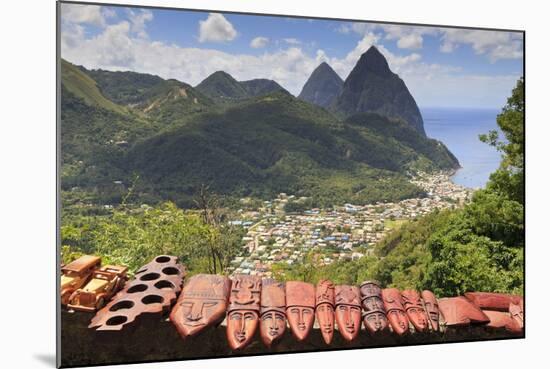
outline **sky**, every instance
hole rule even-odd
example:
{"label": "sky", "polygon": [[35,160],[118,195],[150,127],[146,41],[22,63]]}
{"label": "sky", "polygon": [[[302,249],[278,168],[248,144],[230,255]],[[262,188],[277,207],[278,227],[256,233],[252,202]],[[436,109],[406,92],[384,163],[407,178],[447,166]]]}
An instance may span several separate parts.
{"label": "sky", "polygon": [[294,95],[298,95],[311,72],[322,62],[326,62],[345,80],[363,52],[374,44],[385,56],[392,70],[402,78],[420,107],[460,107],[501,109],[518,79],[523,73],[523,34],[519,32],[494,31],[357,22],[176,10],[72,4],[61,5],[61,57],[75,64],[84,66],[89,69],[126,70],[157,75],[164,78],[173,78],[194,86],[215,71],[223,70],[238,80],[261,78],[273,79]]}

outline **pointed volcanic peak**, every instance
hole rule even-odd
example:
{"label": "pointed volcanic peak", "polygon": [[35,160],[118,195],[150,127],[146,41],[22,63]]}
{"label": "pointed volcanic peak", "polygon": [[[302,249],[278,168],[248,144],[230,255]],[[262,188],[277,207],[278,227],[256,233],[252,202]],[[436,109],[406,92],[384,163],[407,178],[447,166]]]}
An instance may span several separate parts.
{"label": "pointed volcanic peak", "polygon": [[324,107],[329,107],[338,96],[341,93],[344,82],[336,72],[325,62],[323,62],[314,70],[305,84],[299,96],[298,97],[303,100]]}
{"label": "pointed volcanic peak", "polygon": [[341,93],[331,106],[333,110],[345,116],[350,116],[358,113],[373,112],[390,118],[403,120],[415,129],[421,134],[425,136],[423,121],[419,108],[402,79],[390,70],[387,60],[376,47],[371,46],[360,58],[352,71],[345,81]]}

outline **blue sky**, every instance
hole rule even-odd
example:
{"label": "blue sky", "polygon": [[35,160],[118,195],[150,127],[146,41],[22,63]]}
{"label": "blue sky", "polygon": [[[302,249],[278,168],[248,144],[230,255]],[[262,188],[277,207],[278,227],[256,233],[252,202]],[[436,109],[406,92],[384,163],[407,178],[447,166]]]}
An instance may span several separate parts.
{"label": "blue sky", "polygon": [[402,78],[421,107],[464,107],[501,108],[523,69],[523,39],[521,33],[394,25],[326,20],[313,20],[293,18],[153,9],[110,7],[92,5],[62,4],[61,54],[63,58],[88,68],[101,68],[111,70],[130,70],[159,75],[164,78],[175,78],[194,86],[216,70],[224,70],[239,80],[258,78],[274,79],[296,96],[314,68],[324,61],[330,64],[344,80],[362,53],[374,44],[386,56],[392,70]]}

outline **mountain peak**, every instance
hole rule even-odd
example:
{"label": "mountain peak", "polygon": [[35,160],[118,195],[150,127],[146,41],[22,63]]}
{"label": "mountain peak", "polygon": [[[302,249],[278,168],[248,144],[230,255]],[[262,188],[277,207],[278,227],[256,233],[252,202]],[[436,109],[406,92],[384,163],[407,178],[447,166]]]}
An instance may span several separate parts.
{"label": "mountain peak", "polygon": [[301,99],[323,107],[328,107],[341,91],[343,85],[343,81],[337,73],[332,68],[328,63],[322,62],[312,73],[307,81],[298,97]]}
{"label": "mountain peak", "polygon": [[375,46],[371,46],[367,51],[362,54],[356,66],[361,66],[378,74],[384,74],[391,73],[387,60],[384,56]]}
{"label": "mountain peak", "polygon": [[385,57],[375,46],[371,46],[367,51],[363,53],[345,81],[341,93],[329,108],[346,116],[350,116],[354,114],[367,112],[376,113],[389,118],[398,119],[406,122],[414,128],[421,134],[425,135],[422,116],[414,99],[402,79],[396,74],[391,71]]}

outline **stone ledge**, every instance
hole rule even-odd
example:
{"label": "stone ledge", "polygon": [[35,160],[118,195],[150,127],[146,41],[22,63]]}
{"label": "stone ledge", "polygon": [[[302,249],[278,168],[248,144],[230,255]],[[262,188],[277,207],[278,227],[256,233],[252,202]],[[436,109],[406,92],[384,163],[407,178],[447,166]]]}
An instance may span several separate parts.
{"label": "stone ledge", "polygon": [[330,351],[344,349],[383,347],[503,339],[524,338],[524,333],[513,334],[503,329],[497,330],[481,326],[472,326],[460,328],[447,328],[444,333],[416,333],[401,337],[389,333],[379,337],[372,337],[362,328],[358,340],[346,343],[336,331],[331,346],[325,344],[319,329],[314,328],[304,343],[297,342],[292,336],[288,328],[280,342],[270,349],[264,346],[257,333],[252,343],[242,351],[235,352],[230,349],[227,342],[225,326],[212,327],[201,334],[185,341],[181,339],[172,323],[166,319],[159,321],[158,317],[140,317],[139,324],[119,332],[99,332],[87,327],[94,313],[69,313],[63,310],[61,316],[61,358],[64,367],[109,364],[132,363],[151,361],[180,360],[255,355],[279,353]]}

